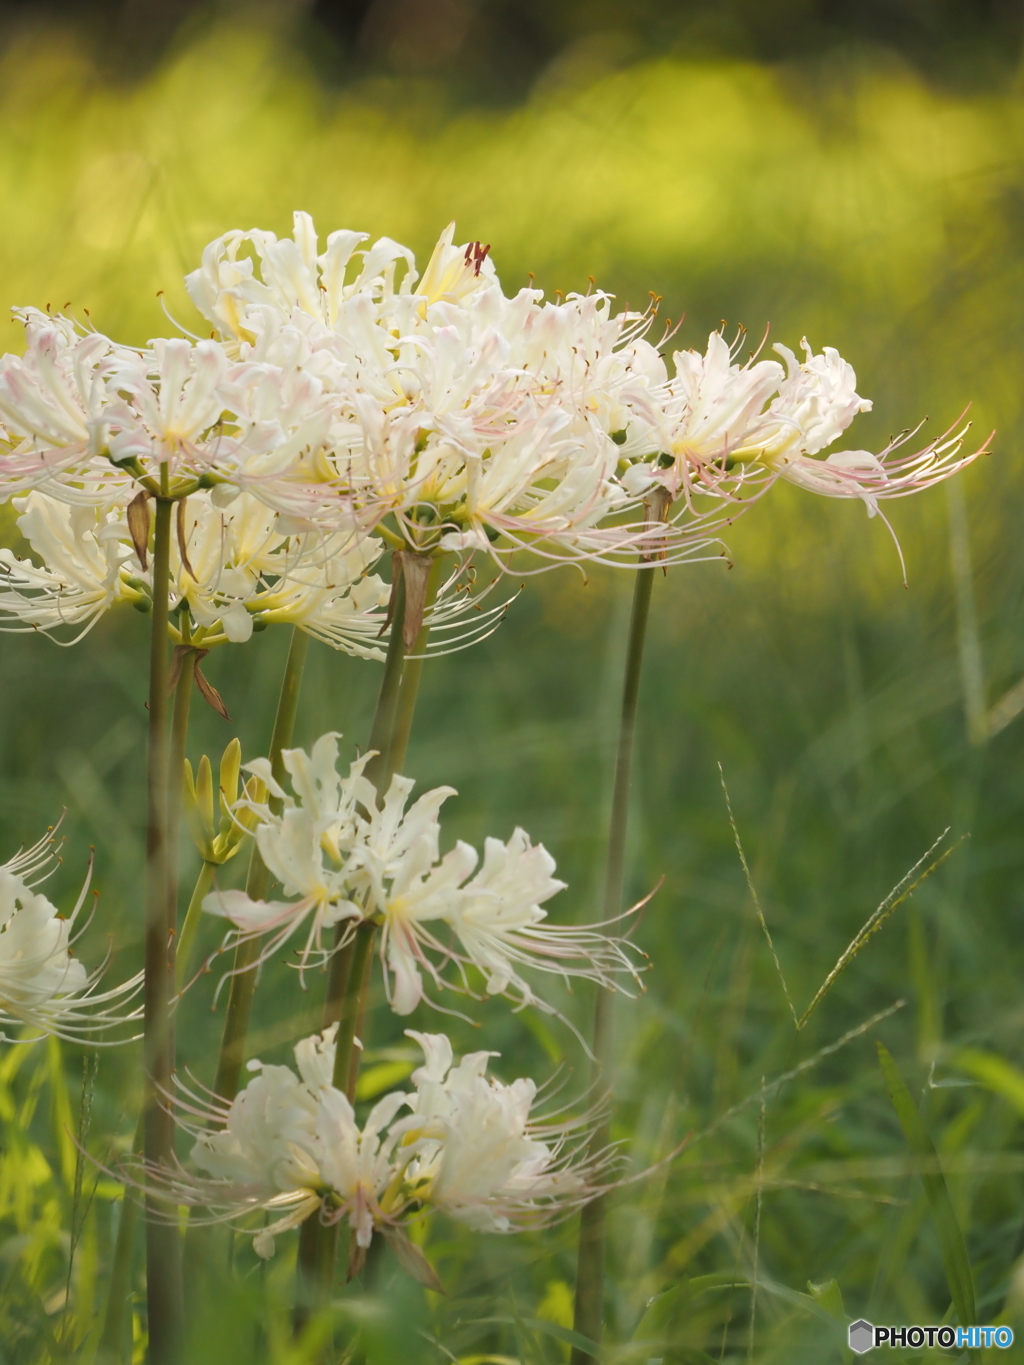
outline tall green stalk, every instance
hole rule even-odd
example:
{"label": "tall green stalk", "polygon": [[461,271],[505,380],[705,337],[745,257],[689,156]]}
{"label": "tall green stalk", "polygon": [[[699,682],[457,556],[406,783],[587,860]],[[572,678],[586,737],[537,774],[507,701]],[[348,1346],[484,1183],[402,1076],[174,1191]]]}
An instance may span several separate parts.
{"label": "tall green stalk", "polygon": [[[411,657],[404,659],[395,713],[394,731],[388,754],[389,775],[402,770],[411,733],[422,670],[429,633],[429,624],[424,620],[410,651]],[[440,555],[432,562],[425,599],[425,614],[434,603],[444,570],[445,558]]]}
{"label": "tall green stalk", "polygon": [[204,860],[199,872],[182,925],[175,956],[175,978],[177,991],[181,993],[188,981],[188,973],[192,958],[192,949],[202,917],[202,903],[212,887],[217,864]]}
{"label": "tall green stalk", "polygon": [[[365,769],[380,798],[386,791],[395,772],[404,761],[421,675],[420,659],[406,663],[405,626],[406,591],[404,578],[396,563],[390,639],[368,747],[377,752]],[[362,1029],[370,981],[376,925],[361,923],[349,943],[332,956],[325,999],[323,1027],[338,1023],[333,1085],[353,1099],[359,1059],[353,1040]],[[339,1225],[323,1226],[317,1214],[305,1221],[300,1231],[297,1273],[299,1282],[294,1319],[296,1333],[304,1327],[313,1308],[327,1301],[333,1282],[339,1232]],[[415,654],[421,654],[427,639],[427,626],[422,624],[413,646]],[[438,568],[435,560],[428,589],[428,603],[436,590]]]}
{"label": "tall green stalk", "polygon": [[[255,968],[260,949],[258,939],[238,944],[236,948],[221,1045],[214,1088],[217,1094],[229,1102],[235,1097],[243,1064],[257,974]],[[308,651],[309,635],[295,627],[292,636],[271,741],[269,756],[274,777],[280,783],[285,777],[281,751],[291,745],[303,672]],[[269,893],[271,877],[253,840],[245,890],[253,900],[264,900]],[[276,814],[280,808],[280,799],[271,797],[270,808]]]}
{"label": "tall green stalk", "polygon": [[[146,1161],[153,1168],[172,1165],[174,1154],[174,1121],[162,1098],[171,1091],[173,1065],[170,1030],[170,999],[173,991],[172,938],[169,932],[173,907],[172,829],[169,802],[168,688],[168,619],[172,500],[159,496],[155,501],[149,702],[144,1013],[144,1146]],[[177,1227],[166,1221],[167,1207],[149,1198],[146,1230],[149,1358],[153,1365],[176,1365],[180,1358],[183,1321],[180,1239]]]}
{"label": "tall green stalk", "polygon": [[[123,1193],[120,1218],[114,1247],[104,1320],[94,1365],[131,1365],[132,1266],[139,1205],[137,1196],[130,1185],[126,1185]],[[138,1155],[143,1147],[143,1117],[140,1113],[132,1148],[133,1154]]]}
{"label": "tall green stalk", "polygon": [[[167,792],[167,924],[168,965],[172,993],[177,991],[176,957],[178,924],[177,919],[179,884],[179,844],[184,768],[191,696],[196,665],[196,653],[189,649],[182,657],[177,681],[175,685],[171,729]],[[175,1054],[174,1022],[172,1017],[168,1022],[168,1066],[173,1075]]]}
{"label": "tall green stalk", "polygon": [[393,594],[391,629],[383,674],[367,749],[376,751],[365,768],[366,776],[374,783],[379,796],[385,791],[394,769],[391,763],[391,751],[395,734],[405,656],[404,631],[406,594],[404,577],[396,566]]}
{"label": "tall green stalk", "polygon": [[[627,648],[621,712],[609,829],[603,916],[610,919],[622,912],[629,802],[636,721],[645,640],[655,569],[654,563],[647,561],[649,567],[640,567],[636,573]],[[608,1196],[601,1195],[585,1207],[581,1214],[578,1250],[574,1330],[593,1341],[600,1343],[603,1325],[604,1277]],[[614,992],[598,987],[596,992],[593,1027],[594,1079],[596,1091],[608,1087],[613,1061]],[[611,1121],[606,1119],[595,1133],[592,1146],[595,1151],[608,1146]],[[572,1347],[570,1365],[596,1365],[596,1358],[579,1346]]]}
{"label": "tall green stalk", "polygon": [[[338,1028],[332,1084],[353,1102],[359,1063],[359,1055],[355,1040],[364,1016],[377,927],[369,921],[359,924],[352,941],[349,966],[344,992],[339,1003]],[[316,1238],[308,1237],[305,1249],[300,1238],[300,1272],[309,1275],[309,1262],[303,1263],[302,1254],[305,1250],[307,1257],[314,1245],[312,1281],[316,1298],[328,1301],[333,1282],[340,1228],[339,1224],[323,1225],[315,1214],[302,1228],[315,1224]]]}

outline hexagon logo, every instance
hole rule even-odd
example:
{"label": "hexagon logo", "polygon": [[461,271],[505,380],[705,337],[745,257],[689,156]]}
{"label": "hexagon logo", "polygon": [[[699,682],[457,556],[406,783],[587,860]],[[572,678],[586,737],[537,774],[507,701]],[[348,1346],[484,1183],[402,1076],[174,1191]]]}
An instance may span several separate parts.
{"label": "hexagon logo", "polygon": [[848,1331],[848,1341],[850,1349],[856,1353],[862,1354],[872,1349],[874,1345],[874,1327],[863,1318],[849,1324]]}

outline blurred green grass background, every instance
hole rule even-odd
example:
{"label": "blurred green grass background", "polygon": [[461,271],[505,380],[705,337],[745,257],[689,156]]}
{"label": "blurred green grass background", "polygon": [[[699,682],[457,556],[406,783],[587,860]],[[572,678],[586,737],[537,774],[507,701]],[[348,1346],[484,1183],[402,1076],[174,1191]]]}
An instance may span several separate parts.
{"label": "blurred green grass background", "polygon": [[[471,101],[438,75],[376,70],[333,88],[287,28],[243,11],[179,40],[140,81],[113,81],[71,29],[20,31],[0,56],[0,276],[3,302],[86,309],[99,328],[133,342],[167,331],[157,294],[187,327],[196,322],[180,282],[210,238],[235,225],[289,232],[293,208],[310,210],[323,234],[344,225],[405,240],[422,258],[451,217],[464,238],[490,240],[505,288],[585,289],[590,276],[626,303],[658,294],[684,345],[700,346],[722,318],[795,346],[804,335],[849,357],[876,408],[849,435],[870,447],[925,416],[936,435],[971,401],[977,436],[998,428],[994,454],[971,467],[951,497],[941,488],[890,508],[909,571],[905,588],[891,538],[862,511],[778,487],[730,535],[731,561],[676,569],[658,582],[643,693],[629,875],[636,898],[665,877],[637,936],[653,962],[643,999],[622,1004],[616,1128],[637,1171],[881,1009],[906,1002],[878,1031],[899,1061],[941,1151],[977,1281],[979,1321],[1024,1325],[1024,1217],[1019,1114],[1008,1101],[966,1081],[955,1050],[985,1047],[1022,1066],[1022,719],[983,737],[983,720],[1024,674],[1021,426],[1024,103],[1015,77],[963,84],[930,80],[892,49],[840,45],[793,60],[756,60],[718,51],[607,62],[589,47],[551,66],[519,103]],[[651,1296],[667,1292],[642,1330],[655,1344],[624,1359],[820,1362],[849,1359],[835,1291],[808,1291],[835,1280],[848,1314],[883,1322],[939,1322],[950,1304],[938,1242],[867,1035],[852,1042],[616,1198],[611,1251],[608,1341],[627,1342]],[[421,785],[455,784],[445,839],[527,830],[551,849],[570,888],[551,907],[559,917],[592,919],[597,905],[630,576],[564,571],[530,582],[496,635],[470,652],[429,664],[407,768]],[[106,620],[74,650],[12,634],[0,641],[0,857],[33,839],[66,807],[67,848],[53,894],[70,897],[94,844],[101,924],[116,940],[115,974],[136,969],[141,923],[145,620],[130,613]],[[102,1303],[118,1206],[98,1192],[84,1220],[64,1309],[81,1054],[38,1047],[0,1055],[0,1319],[4,1362],[90,1357],[53,1343],[86,1333]],[[573,1266],[573,1227],[505,1242],[434,1225],[427,1244],[451,1296],[436,1304],[382,1264],[383,1318],[368,1325],[373,1359],[563,1360]],[[240,1242],[235,1275],[217,1272],[195,1323],[195,1361],[294,1360],[283,1339],[289,1248],[263,1273]],[[946,827],[966,841],[850,964],[805,1030],[796,1035],[735,851],[716,765],[720,763],[789,991],[800,1011],[875,905]],[[189,749],[216,755],[236,729],[248,758],[265,750],[286,638],[271,632],[207,662],[237,724],[199,713]],[[547,1075],[565,1057],[570,1091],[583,1089],[586,1067],[569,1031],[490,1004],[472,1011],[484,1029],[455,1025],[462,1046],[501,1049],[500,1073]],[[298,728],[303,744],[330,727],[364,744],[378,680],[376,667],[313,645]],[[130,1049],[101,1056],[87,1142],[99,1157],[130,1140],[139,1061]],[[262,986],[257,1045],[276,1061],[316,1018],[318,982],[303,999],[290,972],[277,967]],[[182,1060],[206,1081],[220,1024],[201,985],[182,1011]],[[378,1010],[367,1041],[381,1059],[402,1042],[399,1021]],[[590,1006],[583,991],[565,1007],[582,1024]]]}

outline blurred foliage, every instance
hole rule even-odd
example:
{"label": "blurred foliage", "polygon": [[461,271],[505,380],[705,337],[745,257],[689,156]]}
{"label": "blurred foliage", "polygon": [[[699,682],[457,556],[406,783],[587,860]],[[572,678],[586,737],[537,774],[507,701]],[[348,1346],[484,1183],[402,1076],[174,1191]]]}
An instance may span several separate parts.
{"label": "blurred foliage", "polygon": [[490,104],[516,102],[539,84],[584,77],[658,55],[692,58],[728,57],[797,64],[848,48],[886,49],[944,86],[983,88],[1013,80],[1020,55],[1024,15],[1022,0],[776,0],[770,5],[758,0],[0,0],[0,35],[28,27],[63,25],[87,44],[107,75],[130,82],[146,76],[162,56],[226,15],[237,14],[287,32],[313,62],[318,76],[329,85],[390,76],[436,79],[456,98]]}
{"label": "blurred foliage", "polygon": [[[998,427],[997,452],[964,475],[964,504],[940,489],[889,509],[908,564],[907,588],[887,529],[862,511],[780,486],[733,529],[730,561],[676,569],[657,583],[643,699],[629,877],[637,898],[665,878],[637,934],[653,962],[644,998],[621,1004],[617,1128],[636,1173],[693,1134],[683,1155],[620,1193],[614,1213],[608,1332],[613,1361],[844,1361],[844,1313],[895,1322],[939,1322],[951,1302],[937,1233],[867,1033],[824,1055],[781,1088],[770,1083],[901,1000],[877,1031],[897,1060],[938,1152],[972,1266],[980,1321],[1024,1324],[1021,1114],[1024,727],[1010,703],[1024,668],[1021,433],[1024,110],[1013,75],[1015,9],[989,44],[1010,75],[980,92],[929,83],[893,54],[821,43],[815,62],[763,64],[761,39],[738,56],[658,57],[613,69],[557,63],[520,106],[505,112],[462,106],[437,78],[385,71],[331,91],[297,40],[241,20],[196,29],[140,83],[111,84],[69,32],[22,29],[0,66],[0,274],[6,303],[70,304],[121,339],[140,340],[168,329],[156,291],[186,327],[196,324],[180,282],[208,239],[234,225],[289,230],[292,208],[311,210],[323,233],[343,225],[400,238],[424,254],[451,216],[465,237],[489,239],[507,288],[533,273],[548,291],[603,286],[640,303],[654,290],[682,345],[699,345],[722,317],[795,345],[802,333],[849,356],[876,408],[850,435],[866,446],[929,414],[936,434],[973,398],[978,433]],[[446,840],[526,828],[553,851],[569,887],[550,908],[560,917],[594,917],[630,584],[626,575],[562,573],[530,581],[497,635],[471,652],[429,664],[407,769],[424,785],[454,783]],[[94,844],[102,926],[115,938],[117,978],[136,968],[141,928],[145,623],[132,612],[106,620],[73,651],[33,637],[5,636],[0,700],[0,847],[11,852],[67,808],[65,861],[50,894],[72,898]],[[103,1053],[89,1090],[80,1052],[40,1044],[0,1055],[0,1362],[92,1359],[120,1205],[77,1174],[70,1129],[107,1165],[132,1141],[139,1059],[131,1048]],[[372,1360],[566,1360],[574,1227],[539,1236],[482,1239],[434,1222],[424,1236],[450,1296],[442,1302],[413,1286],[385,1256],[369,1269],[369,1289],[338,1296],[346,1331],[359,1324]],[[225,1239],[193,1311],[190,1361],[311,1360],[314,1338],[293,1347],[286,1336],[292,1245],[261,1270],[245,1238]],[[797,1035],[738,860],[720,787],[719,761],[788,989],[799,1013],[876,904],[945,829],[971,836],[850,963]],[[454,1023],[461,1045],[501,1049],[501,1074],[549,1074],[564,1056],[569,1094],[584,1088],[583,1060],[568,1030],[493,1002],[471,1011],[485,1030]],[[246,759],[264,751],[287,639],[272,631],[206,661],[234,716]],[[365,744],[378,671],[314,644],[299,719],[301,743],[332,727]],[[302,998],[292,972],[277,966],[262,983],[254,1051],[277,1061],[319,1014],[317,979]],[[178,1019],[183,1063],[207,1083],[220,1021],[201,982]],[[378,1010],[366,1040],[375,1066],[405,1062],[399,1021]],[[219,755],[232,731],[213,712],[198,713],[189,752]],[[905,5],[863,12],[947,16],[950,44],[976,7]],[[970,744],[965,709],[980,659],[983,706]],[[584,992],[564,1006],[581,1023],[590,1008]]]}

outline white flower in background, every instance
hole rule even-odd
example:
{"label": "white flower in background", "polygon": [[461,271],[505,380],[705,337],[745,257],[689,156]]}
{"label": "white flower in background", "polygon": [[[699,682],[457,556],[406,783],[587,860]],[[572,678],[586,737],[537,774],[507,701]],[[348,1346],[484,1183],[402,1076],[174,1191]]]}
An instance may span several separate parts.
{"label": "white flower in background", "polygon": [[[213,486],[220,507],[240,488],[266,506],[330,535],[364,537],[378,527],[390,544],[419,552],[488,553],[500,567],[529,572],[569,560],[636,564],[636,556],[672,561],[719,555],[721,530],[778,476],[830,496],[861,498],[874,513],[881,498],[906,495],[961,469],[960,431],[908,456],[852,450],[817,458],[866,407],[850,367],[832,348],[799,361],[783,346],[788,373],[775,361],[753,359],[741,366],[720,334],[712,334],[706,353],[677,352],[673,377],[646,335],[655,313],[613,312],[611,296],[597,292],[552,303],[530,288],[506,298],[484,245],[455,245],[453,226],[443,234],[420,281],[411,251],[386,237],[369,247],[356,231],[333,232],[321,254],[311,218],[299,213],[291,240],[258,230],[229,233],[209,246],[187,283],[192,298],[221,340],[160,340],[136,350],[33,310],[23,310],[29,350],[0,360],[0,420],[7,426],[8,450],[0,455],[0,497],[39,488],[66,502],[108,506],[169,475],[175,498]],[[322,623],[324,639],[344,634],[352,613],[334,600]],[[659,484],[676,507],[650,503]]]}
{"label": "white flower in background", "polygon": [[173,473],[198,455],[203,434],[218,422],[223,407],[217,391],[229,363],[217,342],[157,341],[149,354],[121,346],[94,332],[79,333],[72,321],[26,309],[16,310],[26,327],[28,347],[23,357],[7,355],[0,359],[0,419],[17,445],[0,459],[0,488],[5,496],[34,487],[48,487],[72,501],[105,501],[111,489],[131,483],[131,476],[117,462],[141,461],[147,473],[156,473],[165,461]]}
{"label": "white flower in background", "polygon": [[[324,953],[323,930],[345,921],[373,920],[382,926],[381,951],[388,999],[396,1013],[409,1014],[422,999],[424,974],[440,989],[447,962],[455,962],[465,989],[470,965],[482,974],[488,994],[504,994],[551,1011],[520,974],[524,969],[586,979],[614,989],[623,973],[636,980],[641,953],[625,941],[604,935],[603,927],[548,924],[543,904],[566,885],[555,878],[552,855],[517,828],[507,843],[489,837],[479,872],[477,851],[462,840],[441,857],[439,808],[456,790],[447,786],[427,792],[406,809],[414,782],[395,774],[381,803],[363,770],[369,754],[353,763],[346,778],[336,773],[337,735],[331,732],[318,740],[309,756],[300,750],[284,751],[295,797],[275,783],[266,759],[247,766],[282,804],[281,814],[244,802],[258,817],[255,836],[265,863],[293,901],[256,902],[240,891],[214,891],[204,900],[204,910],[228,918],[236,928],[229,941],[268,935],[260,960],[276,952],[307,920],[310,924],[299,964]],[[441,941],[433,926],[453,931],[456,943]]]}
{"label": "white flower in background", "polygon": [[145,1173],[149,1187],[175,1202],[212,1209],[211,1220],[238,1220],[260,1210],[281,1216],[254,1234],[257,1255],[272,1256],[275,1237],[317,1212],[324,1223],[346,1221],[354,1233],[350,1270],[357,1268],[376,1231],[389,1237],[407,1268],[436,1286],[431,1269],[406,1242],[400,1226],[424,1209],[435,1208],[479,1231],[503,1233],[553,1222],[597,1194],[596,1178],[609,1168],[610,1153],[585,1157],[586,1123],[550,1121],[533,1113],[538,1087],[525,1078],[507,1085],[485,1074],[489,1053],[470,1054],[454,1067],[451,1043],[444,1035],[409,1034],[423,1049],[427,1063],[412,1075],[413,1091],[387,1094],[359,1125],[351,1101],[331,1083],[337,1025],[295,1047],[298,1076],[288,1067],[248,1064],[255,1075],[230,1105],[186,1092],[178,1104],[180,1125],[195,1138],[190,1161],[203,1175],[180,1170]]}
{"label": "white flower in background", "polygon": [[118,1013],[138,995],[142,986],[142,973],[108,991],[98,989],[105,965],[90,973],[71,950],[76,938],[75,923],[88,895],[88,876],[72,912],[66,917],[36,888],[40,880],[51,874],[57,861],[50,834],[0,867],[0,1026],[21,1025],[74,1042],[103,1043],[102,1033],[140,1018],[141,1007]]}

